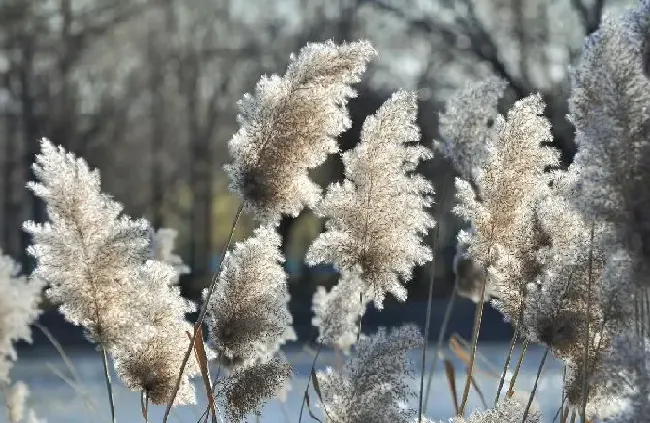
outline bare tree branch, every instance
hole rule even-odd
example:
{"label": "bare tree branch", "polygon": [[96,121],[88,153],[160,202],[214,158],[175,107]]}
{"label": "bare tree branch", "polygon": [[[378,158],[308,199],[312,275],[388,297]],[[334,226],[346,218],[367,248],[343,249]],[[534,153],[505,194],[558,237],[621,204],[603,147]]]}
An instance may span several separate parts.
{"label": "bare tree branch", "polygon": [[595,0],[591,8],[584,4],[582,0],[571,0],[571,4],[578,13],[585,29],[585,34],[588,35],[597,30],[600,24],[605,3],[605,0]]}
{"label": "bare tree branch", "polygon": [[529,94],[531,90],[530,86],[510,72],[499,56],[499,51],[493,38],[477,18],[471,1],[463,0],[467,6],[469,13],[468,19],[457,19],[457,25],[463,31],[459,33],[457,29],[443,22],[438,21],[431,17],[427,19],[410,16],[406,11],[380,0],[363,0],[406,21],[413,28],[423,32],[440,36],[451,46],[456,45],[456,41],[461,34],[469,38],[471,47],[469,51],[482,61],[490,65],[494,73],[508,82],[518,97],[523,97]]}

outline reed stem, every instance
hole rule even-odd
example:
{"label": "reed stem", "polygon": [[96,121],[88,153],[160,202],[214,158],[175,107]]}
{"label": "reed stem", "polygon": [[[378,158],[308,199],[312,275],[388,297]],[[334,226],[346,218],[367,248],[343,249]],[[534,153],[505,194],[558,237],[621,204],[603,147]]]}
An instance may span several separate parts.
{"label": "reed stem", "polygon": [[104,375],[106,385],[109,404],[111,415],[112,423],[116,423],[115,410],[114,400],[113,393],[112,385],[108,363],[108,359],[106,350],[102,345],[101,352]]}
{"label": "reed stem", "polygon": [[242,213],[244,204],[242,202],[239,207],[231,227],[228,239],[221,252],[219,265],[213,276],[198,317],[197,321],[194,326],[194,333],[190,340],[189,346],[183,359],[172,395],[164,414],[162,422],[167,423],[170,413],[181,383],[183,373],[191,355],[194,345],[194,340],[197,335],[205,317],[210,300],[216,286],[226,253],[228,250],[232,241],[237,224]]}
{"label": "reed stem", "polygon": [[471,353],[464,390],[458,416],[463,416],[465,407],[467,402],[470,389],[472,376],[478,344],[478,340],[485,300],[487,281],[487,271],[484,279],[485,283],[482,284],[480,299],[476,306],[475,316],[472,339]]}

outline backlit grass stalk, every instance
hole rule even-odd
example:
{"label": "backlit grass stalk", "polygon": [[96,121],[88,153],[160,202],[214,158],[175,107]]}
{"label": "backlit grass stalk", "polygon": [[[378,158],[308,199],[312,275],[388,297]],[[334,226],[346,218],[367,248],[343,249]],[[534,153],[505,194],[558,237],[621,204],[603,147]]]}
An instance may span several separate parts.
{"label": "backlit grass stalk", "polygon": [[506,397],[511,397],[514,393],[514,387],[521,368],[522,363],[526,353],[527,349],[529,343],[527,339],[525,339],[522,345],[522,349],[512,377],[510,381],[509,386]]}
{"label": "backlit grass stalk", "polygon": [[183,359],[179,373],[171,399],[166,408],[163,418],[163,423],[167,422],[176,396],[180,387],[183,373],[192,353],[194,346],[194,340],[200,329],[205,318],[210,299],[215,289],[220,273],[225,256],[232,241],[236,227],[242,213],[244,204],[241,202],[232,224],[228,239],[221,252],[219,266],[213,276],[203,304],[196,322],[194,326],[194,332],[192,336],[187,350]]}
{"label": "backlit grass stalk", "polygon": [[538,386],[539,379],[541,375],[542,370],[547,358],[548,354],[550,350],[550,347],[547,347],[542,358],[538,368],[535,381],[534,386],[529,396],[528,402],[523,416],[522,423],[525,423],[530,410],[530,408],[537,390]]}
{"label": "backlit grass stalk", "polygon": [[476,307],[472,338],[470,361],[467,372],[467,375],[458,415],[463,417],[465,408],[468,398],[469,392],[471,385],[471,380],[478,344],[478,340],[485,301],[487,278],[487,271],[486,273],[485,283],[481,285],[480,300],[477,302]]}
{"label": "backlit grass stalk", "polygon": [[[435,273],[436,256],[439,237],[439,225],[436,225],[434,230],[432,246],[432,257],[430,269],[429,287],[426,312],[424,334],[424,345],[423,345],[419,393],[418,418],[418,423],[422,423],[423,412],[426,407],[426,399],[429,393],[429,385],[425,396],[424,383],[426,365],[426,361],[430,327],[431,321],[431,314]],[[437,219],[440,221],[444,202],[439,205],[440,214]],[[444,187],[440,194],[443,199],[445,198],[445,189],[448,185],[444,185]],[[436,357],[439,350],[441,342],[439,336],[438,345],[438,351],[436,351]],[[432,366],[432,372],[435,368],[435,357]],[[453,307],[453,298],[450,302]],[[455,290],[451,297],[455,296]],[[444,332],[440,333],[444,336]],[[448,317],[446,312],[445,317]],[[445,326],[445,321],[442,325]]]}
{"label": "backlit grass stalk", "polygon": [[428,402],[430,394],[431,385],[437,365],[438,361],[443,354],[442,350],[446,332],[455,303],[458,296],[457,288],[455,287],[448,302],[440,329],[436,347],[431,366],[428,374],[426,390],[424,398],[424,410],[428,409]]}
{"label": "backlit grass stalk", "polygon": [[112,423],[116,423],[115,410],[114,398],[113,393],[112,384],[108,362],[108,358],[107,355],[106,350],[102,345],[101,350],[102,361],[104,376],[111,415]]}
{"label": "backlit grass stalk", "polygon": [[500,395],[505,381],[505,377],[507,373],[510,363],[518,335],[518,330],[516,327],[512,336],[509,347],[508,354],[505,361],[502,373],[500,379],[497,391],[494,402],[495,408],[500,398]]}

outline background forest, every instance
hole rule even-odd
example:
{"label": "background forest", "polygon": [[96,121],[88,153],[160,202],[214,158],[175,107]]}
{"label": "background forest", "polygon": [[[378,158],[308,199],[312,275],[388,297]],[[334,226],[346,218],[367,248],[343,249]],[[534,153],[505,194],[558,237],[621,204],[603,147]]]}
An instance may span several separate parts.
{"label": "background forest", "polygon": [[[623,0],[336,0],[237,1],[233,0],[1,0],[0,11],[0,243],[5,253],[22,260],[26,273],[34,267],[24,252],[30,240],[20,229],[23,220],[45,221],[43,204],[24,189],[42,135],[101,169],[103,189],[125,205],[125,213],[148,218],[154,226],[178,229],[177,250],[193,271],[182,280],[185,294],[195,298],[216,267],[220,249],[226,241],[230,222],[237,208],[222,167],[227,160],[227,141],[236,129],[236,102],[262,74],[279,73],[287,64],[290,56],[308,41],[369,39],[382,54],[371,66],[350,106],[354,127],[341,138],[342,150],[354,147],[363,118],[374,112],[396,87],[419,90],[419,123],[424,143],[436,138],[438,113],[448,95],[468,82],[496,74],[510,84],[501,108],[505,112],[515,100],[540,91],[565,163],[574,153],[573,129],[567,120],[568,67],[578,59],[584,37],[598,27],[603,11],[631,4]],[[281,230],[293,297],[310,299],[316,285],[333,283],[337,277],[327,269],[306,267],[302,260],[308,245],[321,230],[323,223],[309,212],[294,218],[283,218]],[[460,225],[451,213],[434,212],[439,218],[435,295],[446,296],[454,286],[451,263],[455,250],[455,236]],[[439,154],[422,169],[438,189],[435,208],[452,209],[454,171]],[[324,185],[341,177],[341,164],[332,158],[314,172],[313,178]],[[426,297],[427,269],[420,269],[409,287],[411,299]],[[244,219],[239,225],[234,240],[241,239],[251,232],[252,223]]]}

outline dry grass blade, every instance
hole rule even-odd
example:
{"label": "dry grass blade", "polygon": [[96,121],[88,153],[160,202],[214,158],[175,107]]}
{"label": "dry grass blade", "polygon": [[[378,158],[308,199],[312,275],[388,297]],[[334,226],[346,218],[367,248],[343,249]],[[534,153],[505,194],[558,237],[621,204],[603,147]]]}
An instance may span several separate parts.
{"label": "dry grass blade", "polygon": [[476,306],[475,317],[473,327],[471,350],[470,359],[469,361],[467,375],[460,407],[458,415],[462,415],[468,399],[471,383],[471,377],[473,373],[477,348],[478,346],[478,340],[482,319],[483,312],[486,293],[487,277],[487,273],[484,279],[486,281],[481,287],[480,299]]}
{"label": "dry grass blade", "polygon": [[447,377],[453,401],[456,415],[458,415],[459,408],[457,391],[455,377],[455,370],[452,362],[448,359],[444,359],[444,365],[446,377]]}
{"label": "dry grass blade", "polygon": [[311,418],[319,422],[319,423],[323,423],[322,420],[321,420],[314,415],[311,408],[310,399],[308,392],[305,392],[305,400],[307,405],[307,409],[309,414]]}
{"label": "dry grass blade", "polygon": [[[470,347],[468,343],[455,333],[450,337],[449,344],[450,349],[465,365],[469,365],[471,358],[470,353],[466,351]],[[477,356],[481,362],[491,369],[489,371],[485,371],[478,369],[474,369],[474,372],[495,378],[498,378],[499,376],[494,367],[481,353],[477,352]]]}
{"label": "dry grass blade", "polygon": [[[217,423],[215,401],[212,392],[212,384],[210,378],[206,353],[203,338],[203,332],[200,326],[194,339],[194,350],[201,373],[204,384],[207,399],[212,417],[212,423]],[[192,340],[191,333],[187,332],[189,339]]]}

